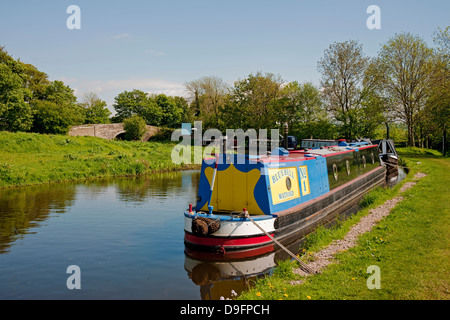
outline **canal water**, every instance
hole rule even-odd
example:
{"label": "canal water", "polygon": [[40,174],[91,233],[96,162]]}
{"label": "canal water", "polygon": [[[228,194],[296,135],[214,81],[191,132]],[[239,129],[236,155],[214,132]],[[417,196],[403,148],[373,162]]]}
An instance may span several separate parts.
{"label": "canal water", "polygon": [[[186,171],[153,175],[145,178],[130,178],[111,181],[98,181],[74,184],[62,184],[14,189],[0,190],[0,299],[200,299],[200,288],[190,279],[186,270],[183,237],[183,210],[195,200],[199,173],[194,171]],[[67,268],[72,265],[79,267],[81,289],[68,290],[67,281],[73,272],[67,273]]]}
{"label": "canal water", "polygon": [[[238,294],[249,286],[252,280],[270,273],[279,259],[290,258],[284,251],[277,250],[250,257],[240,256],[228,257],[218,254],[192,251],[184,246],[184,221],[182,211],[195,201],[199,177],[199,171],[182,171],[157,174],[140,178],[128,178],[65,184],[56,184],[32,187],[0,190],[0,300],[11,299],[125,299],[186,300],[232,298],[234,293]],[[299,248],[300,239],[287,247],[292,251]],[[75,283],[80,285],[81,289],[68,289]],[[69,266],[77,266],[80,270],[75,272]]]}

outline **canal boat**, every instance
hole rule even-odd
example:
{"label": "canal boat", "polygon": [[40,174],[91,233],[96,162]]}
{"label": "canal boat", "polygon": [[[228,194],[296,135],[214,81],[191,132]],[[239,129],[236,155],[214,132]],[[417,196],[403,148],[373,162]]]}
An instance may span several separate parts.
{"label": "canal boat", "polygon": [[185,244],[190,247],[216,251],[224,253],[237,250],[251,250],[257,252],[258,248],[273,248],[274,242],[280,243],[297,238],[300,234],[330,220],[354,207],[366,192],[386,182],[386,167],[380,160],[379,144],[368,141],[349,143],[342,140],[315,148],[289,151],[283,148],[277,148],[265,156],[254,156],[242,154],[219,154],[214,157],[203,159],[198,188],[196,205],[190,205],[184,213]]}

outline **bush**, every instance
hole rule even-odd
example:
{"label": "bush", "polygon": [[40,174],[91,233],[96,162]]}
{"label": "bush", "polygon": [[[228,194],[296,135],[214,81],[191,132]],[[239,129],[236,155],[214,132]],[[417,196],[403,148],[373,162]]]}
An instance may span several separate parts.
{"label": "bush", "polygon": [[124,120],[124,128],[126,132],[125,135],[125,139],[128,140],[140,140],[145,133],[146,131],[146,124],[143,118],[139,116],[135,115],[133,115],[133,116],[129,118]]}
{"label": "bush", "polygon": [[160,130],[149,139],[149,141],[171,141],[172,134],[174,130],[175,129],[165,128],[161,128]]}
{"label": "bush", "polygon": [[30,103],[34,116],[33,125],[31,129],[33,132],[49,134],[67,134],[71,126],[82,124],[84,121],[83,109],[75,104],[59,104],[49,101],[43,101],[37,100]]}

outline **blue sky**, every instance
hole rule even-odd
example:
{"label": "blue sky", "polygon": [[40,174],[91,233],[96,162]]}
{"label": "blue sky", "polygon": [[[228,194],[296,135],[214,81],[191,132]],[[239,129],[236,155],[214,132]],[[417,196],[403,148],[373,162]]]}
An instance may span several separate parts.
{"label": "blue sky", "polygon": [[[362,44],[366,55],[375,56],[383,43],[396,34],[405,31],[420,36],[432,46],[432,33],[439,27],[450,25],[450,1],[444,0],[412,1],[356,0],[341,1],[321,0],[313,1],[187,0],[183,1],[169,0],[163,1],[45,0],[41,1],[23,0],[18,1],[0,0],[0,44],[15,58],[34,65],[40,70],[46,72],[51,80],[62,80],[73,89],[80,99],[85,92],[95,92],[112,107],[115,95],[126,90],[138,89],[148,92],[184,95],[184,82],[197,79],[203,76],[218,76],[231,84],[235,81],[258,71],[278,74],[286,81],[312,82],[318,86],[320,77],[316,69],[317,63],[330,43],[356,39]],[[371,15],[366,12],[368,5],[378,5],[381,10],[381,30],[371,30],[366,27],[366,20]],[[69,30],[65,23],[70,16],[66,11],[70,5],[78,5],[81,10],[81,30]]]}

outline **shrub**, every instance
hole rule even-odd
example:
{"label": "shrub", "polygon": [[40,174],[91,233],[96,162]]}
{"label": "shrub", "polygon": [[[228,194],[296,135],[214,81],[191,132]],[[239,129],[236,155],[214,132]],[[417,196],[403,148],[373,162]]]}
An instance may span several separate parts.
{"label": "shrub", "polygon": [[139,116],[135,115],[133,115],[133,116],[129,118],[124,120],[124,128],[126,132],[125,135],[125,139],[128,140],[140,140],[145,133],[146,131],[146,124],[143,118]]}

